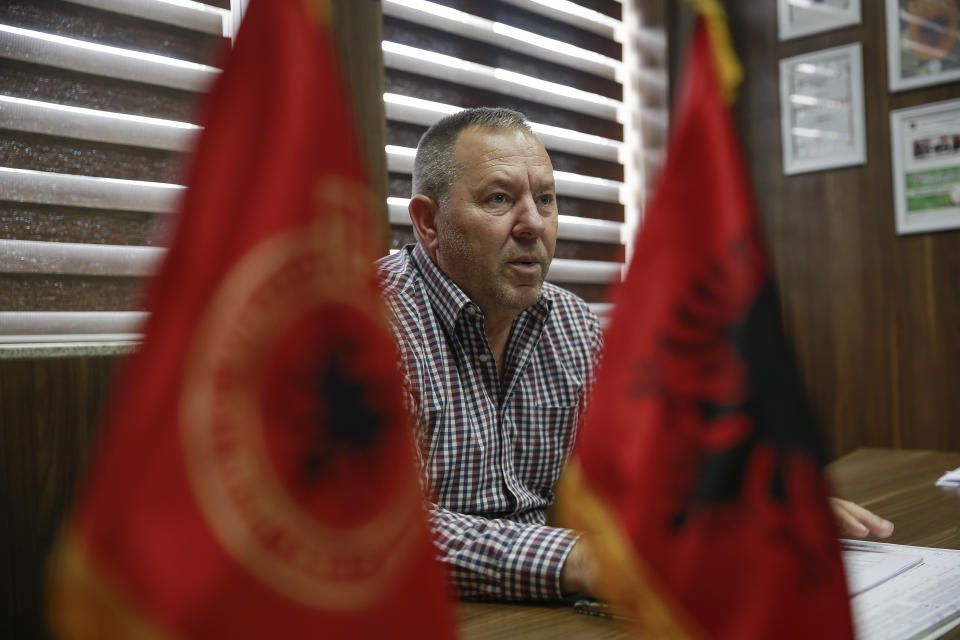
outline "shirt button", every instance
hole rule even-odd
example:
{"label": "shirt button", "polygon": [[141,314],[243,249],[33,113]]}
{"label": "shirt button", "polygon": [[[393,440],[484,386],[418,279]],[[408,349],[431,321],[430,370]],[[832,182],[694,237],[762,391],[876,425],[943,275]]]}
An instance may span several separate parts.
{"label": "shirt button", "polygon": [[480,362],[485,363],[489,361],[490,360],[490,356],[486,354],[480,354],[478,358]]}
{"label": "shirt button", "polygon": [[471,305],[467,305],[465,308],[466,312],[471,315],[475,315],[477,313],[476,312],[475,308]]}

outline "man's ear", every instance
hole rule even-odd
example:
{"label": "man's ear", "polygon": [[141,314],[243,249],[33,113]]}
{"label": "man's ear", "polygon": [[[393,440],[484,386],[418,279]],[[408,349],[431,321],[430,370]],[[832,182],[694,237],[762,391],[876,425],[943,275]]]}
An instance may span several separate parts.
{"label": "man's ear", "polygon": [[422,194],[417,194],[409,201],[408,210],[415,232],[420,243],[431,257],[435,260],[438,243],[438,237],[436,223],[438,204],[431,198]]}

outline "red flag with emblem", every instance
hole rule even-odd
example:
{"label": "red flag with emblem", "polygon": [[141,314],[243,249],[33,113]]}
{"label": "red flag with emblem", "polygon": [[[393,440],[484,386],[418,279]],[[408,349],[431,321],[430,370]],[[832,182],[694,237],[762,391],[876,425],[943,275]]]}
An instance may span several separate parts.
{"label": "red flag with emblem", "polygon": [[63,637],[86,638],[449,637],[454,636],[452,609],[425,523],[394,350],[373,267],[378,229],[329,34],[329,4],[318,0],[254,0],[207,106],[205,128],[192,167],[175,237],[148,297],[149,318],[144,344],[125,366],[84,488],[51,562],[50,616],[53,629]]}
{"label": "red flag with emblem", "polygon": [[780,308],[731,116],[720,91],[706,23],[697,23],[660,185],[649,205],[625,280],[614,295],[615,308],[606,339],[606,353],[575,455],[560,492],[567,494],[560,507],[563,523],[593,531],[593,543],[604,560],[604,597],[645,629],[667,637],[764,638],[851,638],[852,626],[842,566],[821,469],[824,461],[817,428],[808,408],[789,345],[783,335]]}

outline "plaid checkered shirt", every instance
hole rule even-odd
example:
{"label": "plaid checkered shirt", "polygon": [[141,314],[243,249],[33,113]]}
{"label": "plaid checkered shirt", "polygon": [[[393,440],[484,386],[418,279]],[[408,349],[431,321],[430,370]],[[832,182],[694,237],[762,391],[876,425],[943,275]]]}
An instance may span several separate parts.
{"label": "plaid checkered shirt", "polygon": [[598,320],[580,298],[546,282],[538,301],[515,317],[505,351],[504,374],[501,378],[485,335],[483,313],[416,243],[377,262],[403,366],[408,404],[418,423],[417,441],[422,480],[431,502],[430,518],[439,555],[449,570],[460,597],[505,600],[551,600],[561,598],[560,571],[578,536],[573,531],[545,526],[546,509],[553,503],[553,488],[572,447],[602,341]]}

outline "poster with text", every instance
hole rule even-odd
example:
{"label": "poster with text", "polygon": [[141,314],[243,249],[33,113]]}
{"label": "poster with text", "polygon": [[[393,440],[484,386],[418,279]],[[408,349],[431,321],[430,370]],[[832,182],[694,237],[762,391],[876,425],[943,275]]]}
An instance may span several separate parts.
{"label": "poster with text", "polygon": [[784,59],[780,63],[781,122],[784,174],[793,174],[865,163],[866,159],[861,45],[857,43]]}
{"label": "poster with text", "polygon": [[901,234],[956,228],[960,228],[960,99],[891,111],[892,158],[897,232]]}

